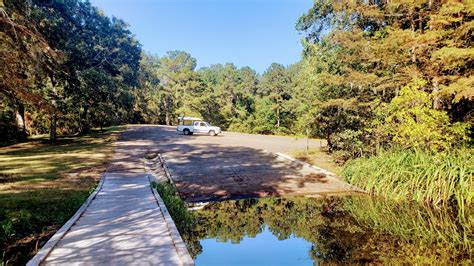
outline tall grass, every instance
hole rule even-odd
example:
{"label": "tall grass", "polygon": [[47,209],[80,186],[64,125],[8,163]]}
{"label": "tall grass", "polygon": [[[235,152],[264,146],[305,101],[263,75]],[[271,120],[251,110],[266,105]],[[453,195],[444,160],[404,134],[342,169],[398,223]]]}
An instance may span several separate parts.
{"label": "tall grass", "polygon": [[348,162],[342,171],[342,175],[346,181],[362,188],[370,193],[380,195],[394,199],[409,199],[435,206],[446,206],[453,205],[458,207],[460,216],[466,217],[465,211],[472,206],[474,193],[473,179],[474,169],[474,158],[472,149],[465,149],[444,153],[432,153],[415,150],[384,151],[375,156],[356,159]]}

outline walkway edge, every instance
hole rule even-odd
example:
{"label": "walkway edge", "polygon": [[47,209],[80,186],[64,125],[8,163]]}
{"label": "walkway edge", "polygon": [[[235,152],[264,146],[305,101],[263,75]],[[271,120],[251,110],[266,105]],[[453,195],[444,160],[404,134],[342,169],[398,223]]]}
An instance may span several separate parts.
{"label": "walkway edge", "polygon": [[41,264],[47,257],[51,253],[53,249],[57,244],[66,234],[70,229],[82,215],[93,200],[94,200],[98,193],[100,191],[105,180],[105,173],[101,175],[99,183],[94,191],[89,196],[87,199],[71,218],[56,232],[38,252],[32,259],[28,261],[27,266],[36,266]]}
{"label": "walkway edge", "polygon": [[166,162],[161,154],[157,155],[159,156],[160,162],[170,183],[174,186],[175,186],[174,180],[172,178],[171,173],[170,173],[167,165]]}
{"label": "walkway edge", "polygon": [[331,176],[335,177],[341,182],[342,182],[352,190],[358,192],[360,192],[367,193],[367,192],[338,178],[337,177],[339,176],[332,172],[314,165],[297,159],[290,156],[286,154],[279,152],[274,153],[279,157],[287,160],[301,164],[310,167],[323,173],[329,176]]}
{"label": "walkway edge", "polygon": [[[178,253],[180,259],[185,266],[190,266],[195,264],[184,242],[181,237],[179,232],[171,216],[168,211],[164,202],[154,187],[150,185],[152,192],[164,218],[170,234],[175,248]],[[151,176],[149,173],[148,177],[151,185],[152,179],[151,181]]]}

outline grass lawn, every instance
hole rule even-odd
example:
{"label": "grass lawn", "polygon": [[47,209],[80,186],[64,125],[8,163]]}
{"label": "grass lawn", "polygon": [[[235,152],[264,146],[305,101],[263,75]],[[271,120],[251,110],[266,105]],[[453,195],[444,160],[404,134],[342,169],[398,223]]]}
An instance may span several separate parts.
{"label": "grass lawn", "polygon": [[332,172],[340,176],[342,170],[342,166],[338,165],[335,161],[333,157],[325,151],[324,152],[324,147],[317,147],[319,148],[309,149],[307,153],[306,150],[300,150],[291,152],[290,155],[297,159],[314,165]]}
{"label": "grass lawn", "polygon": [[49,142],[47,136],[31,138],[28,142],[16,144],[0,148],[0,236],[2,252],[0,258],[5,263],[24,264],[76,211],[95,187],[101,175],[104,171],[108,160],[113,153],[114,142],[124,127],[111,127],[99,132],[97,131],[83,137],[62,137],[53,143]]}

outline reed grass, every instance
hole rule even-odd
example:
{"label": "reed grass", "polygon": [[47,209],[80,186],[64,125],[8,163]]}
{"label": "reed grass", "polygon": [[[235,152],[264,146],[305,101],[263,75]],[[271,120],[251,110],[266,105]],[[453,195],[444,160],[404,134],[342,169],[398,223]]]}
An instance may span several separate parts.
{"label": "reed grass", "polygon": [[360,187],[370,193],[393,199],[407,199],[425,203],[431,206],[455,206],[459,213],[460,217],[467,217],[466,210],[472,208],[474,192],[473,176],[474,172],[474,158],[472,149],[464,149],[445,153],[432,153],[416,150],[406,150],[384,151],[372,157],[356,159],[348,162],[342,171],[342,175],[347,182]]}

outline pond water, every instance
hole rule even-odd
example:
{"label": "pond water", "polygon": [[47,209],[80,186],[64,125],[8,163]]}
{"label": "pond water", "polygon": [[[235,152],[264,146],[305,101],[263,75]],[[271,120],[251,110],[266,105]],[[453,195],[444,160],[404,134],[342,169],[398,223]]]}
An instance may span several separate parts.
{"label": "pond water", "polygon": [[312,265],[314,261],[310,258],[308,250],[313,246],[310,242],[292,235],[285,239],[279,240],[270,230],[268,226],[265,226],[262,231],[257,236],[253,237],[246,236],[237,244],[230,241],[222,241],[216,238],[205,239],[200,241],[203,251],[195,260],[196,265]]}
{"label": "pond water", "polygon": [[388,202],[363,196],[319,199],[311,198],[272,198],[236,200],[210,203],[200,210],[193,211],[194,223],[182,235],[197,265],[309,265],[333,263],[411,263],[432,264],[462,263],[473,265],[473,217],[470,212],[459,213],[453,210],[426,208],[422,206],[403,202]]}

